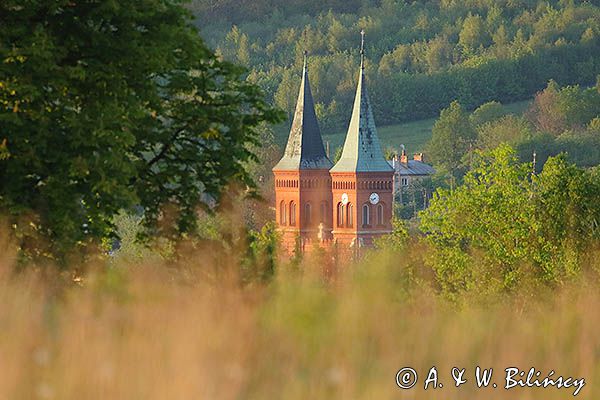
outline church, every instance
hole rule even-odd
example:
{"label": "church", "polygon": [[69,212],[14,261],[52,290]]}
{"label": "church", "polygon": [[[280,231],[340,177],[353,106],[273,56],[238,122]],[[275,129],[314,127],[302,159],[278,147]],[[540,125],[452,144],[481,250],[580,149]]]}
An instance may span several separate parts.
{"label": "church", "polygon": [[307,251],[316,246],[327,247],[335,245],[338,250],[358,253],[360,248],[372,246],[374,238],[391,232],[391,221],[393,214],[394,168],[385,160],[380,144],[367,91],[364,66],[364,32],[360,32],[363,37],[361,45],[361,60],[357,88],[352,113],[340,160],[334,165],[326,154],[314,106],[308,75],[306,53],[305,55],[299,94],[287,144],[282,158],[274,167],[276,221],[283,240],[283,246],[290,252],[296,249]]}

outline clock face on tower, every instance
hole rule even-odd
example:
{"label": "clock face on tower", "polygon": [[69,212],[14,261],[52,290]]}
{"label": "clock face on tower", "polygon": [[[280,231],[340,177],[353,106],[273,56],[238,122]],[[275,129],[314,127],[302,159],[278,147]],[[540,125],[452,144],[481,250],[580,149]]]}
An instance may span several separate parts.
{"label": "clock face on tower", "polygon": [[379,195],[376,193],[372,193],[369,198],[370,203],[374,205],[378,204],[379,200]]}
{"label": "clock face on tower", "polygon": [[347,204],[349,200],[348,195],[347,193],[343,193],[341,197],[341,201],[343,205],[346,205]]}

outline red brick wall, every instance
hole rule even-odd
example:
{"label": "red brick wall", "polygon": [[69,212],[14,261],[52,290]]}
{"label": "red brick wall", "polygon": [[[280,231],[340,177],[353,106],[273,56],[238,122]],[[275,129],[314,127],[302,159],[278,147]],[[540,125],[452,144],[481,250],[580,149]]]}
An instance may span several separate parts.
{"label": "red brick wall", "polygon": [[[333,220],[333,236],[338,245],[340,251],[346,250],[354,239],[357,246],[360,238],[365,246],[372,246],[372,239],[391,232],[391,221],[393,209],[393,172],[386,173],[331,173],[332,183],[333,208],[332,212]],[[348,196],[348,203],[352,205],[352,226],[348,226],[347,219],[347,204],[345,208],[343,226],[338,226],[338,206],[345,192]],[[370,221],[368,225],[364,226],[363,221],[363,207],[364,203],[369,207]],[[376,205],[372,205],[369,201],[370,193],[378,193],[380,202]],[[381,225],[378,220],[377,208],[380,203],[383,207],[383,217]]]}
{"label": "red brick wall", "polygon": [[[296,238],[300,237],[302,245],[305,249],[321,242],[318,240],[319,224],[323,221],[323,239],[327,241],[331,240],[331,220],[332,210],[331,179],[328,170],[302,170],[298,171],[275,171],[276,219],[279,228],[282,233],[283,245],[289,252],[293,251],[296,245]],[[295,225],[290,224],[290,208],[293,201],[295,205]],[[285,224],[281,219],[281,210],[282,202],[287,206]],[[310,214],[306,206],[310,204]],[[323,211],[320,210],[323,205]],[[321,214],[324,217],[322,221]]]}

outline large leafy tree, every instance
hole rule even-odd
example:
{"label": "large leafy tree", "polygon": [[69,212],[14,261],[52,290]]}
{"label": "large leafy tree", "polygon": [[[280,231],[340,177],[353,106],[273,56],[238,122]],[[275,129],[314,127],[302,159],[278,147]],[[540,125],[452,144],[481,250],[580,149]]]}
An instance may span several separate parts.
{"label": "large leafy tree", "polygon": [[[264,102],[262,91],[244,80],[242,69],[219,59],[207,48],[191,23],[190,16],[179,0],[100,1],[56,0],[4,0],[0,5],[0,210],[7,215],[23,250],[55,256],[85,245],[111,232],[111,217],[121,209],[140,205],[148,225],[162,227],[157,233],[180,234],[193,231],[198,206],[218,205],[224,187],[231,182],[240,182],[242,187],[254,187],[245,164],[254,158],[250,145],[258,143],[258,128],[261,123],[278,121],[281,115]],[[32,237],[41,237],[47,244],[43,246]]]}
{"label": "large leafy tree", "polygon": [[[463,185],[452,191],[439,189],[427,210],[421,212],[421,228],[434,248],[432,263],[442,287],[450,292],[465,290],[481,284],[498,283],[504,288],[512,288],[532,265],[536,275],[549,282],[559,282],[572,274],[582,267],[580,258],[584,252],[599,236],[600,211],[597,206],[600,194],[600,181],[596,170],[585,171],[567,162],[564,154],[550,158],[539,175],[533,175],[532,165],[520,163],[514,150],[503,144],[488,152],[477,152],[473,168],[466,174]],[[478,266],[487,269],[479,275],[475,272]]]}
{"label": "large leafy tree", "polygon": [[433,162],[438,166],[449,172],[450,176],[454,179],[460,175],[464,166],[463,163],[463,158],[468,151],[472,149],[477,137],[477,133],[470,122],[468,113],[463,108],[457,101],[453,101],[448,108],[442,110],[439,118],[432,129],[432,138],[428,145],[428,151]]}

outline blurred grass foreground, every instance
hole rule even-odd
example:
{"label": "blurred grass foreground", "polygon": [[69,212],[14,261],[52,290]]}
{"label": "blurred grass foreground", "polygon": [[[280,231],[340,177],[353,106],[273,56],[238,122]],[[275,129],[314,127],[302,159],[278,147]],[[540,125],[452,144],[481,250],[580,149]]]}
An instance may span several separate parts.
{"label": "blurred grass foreground", "polygon": [[[110,268],[87,267],[79,276],[47,268],[29,268],[17,272],[9,245],[0,243],[0,399],[429,399],[565,399],[573,396],[573,389],[502,388],[504,368],[517,367],[527,371],[533,366],[544,375],[554,369],[557,375],[585,378],[586,384],[577,398],[600,398],[600,317],[597,278],[589,276],[550,291],[529,286],[507,295],[448,301],[436,293],[414,250],[404,254],[373,254],[325,279],[318,255],[297,265],[281,265],[271,284],[236,285],[235,272],[227,273],[227,257],[219,260],[222,273],[215,279],[189,278],[210,267],[203,252],[187,258],[187,265],[166,266],[150,259],[136,263],[116,261]],[[410,390],[400,390],[394,381],[397,370],[409,366],[419,372],[419,383]],[[500,388],[476,388],[473,373],[475,367],[494,368],[494,380]],[[423,390],[426,372],[436,365],[443,388]],[[453,367],[465,368],[468,382],[456,389],[449,373]]]}

